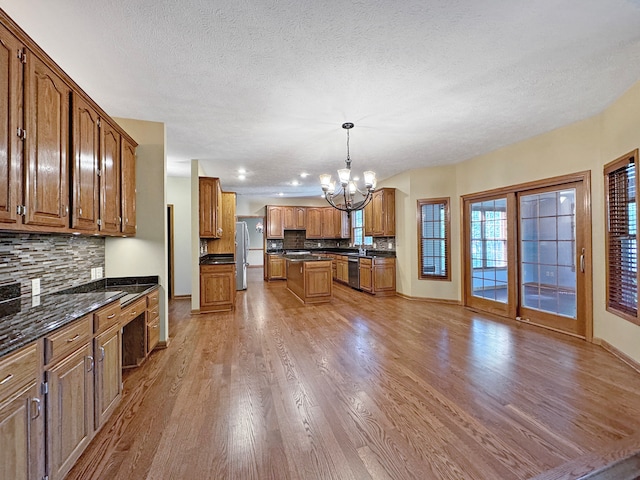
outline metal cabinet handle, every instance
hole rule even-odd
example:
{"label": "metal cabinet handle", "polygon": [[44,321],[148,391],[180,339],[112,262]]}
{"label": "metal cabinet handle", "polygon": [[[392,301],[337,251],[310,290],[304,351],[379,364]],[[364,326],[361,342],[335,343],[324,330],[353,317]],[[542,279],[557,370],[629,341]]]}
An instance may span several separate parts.
{"label": "metal cabinet handle", "polygon": [[66,343],[71,343],[77,340],[80,336],[81,335],[77,334],[75,336],[66,340],[68,342]]}
{"label": "metal cabinet handle", "polygon": [[102,345],[100,348],[101,354],[101,358],[100,360],[101,362],[104,361],[105,357],[105,349]]}
{"label": "metal cabinet handle", "polygon": [[0,385],[2,385],[8,382],[13,378],[13,374],[8,374],[4,379],[0,381]]}
{"label": "metal cabinet handle", "polygon": [[85,357],[88,358],[90,362],[90,368],[86,371],[88,372],[93,371],[95,364],[94,358],[91,356]]}
{"label": "metal cabinet handle", "polygon": [[39,398],[33,398],[32,400],[32,404],[34,404],[35,402],[36,408],[36,412],[35,416],[33,416],[32,415],[31,420],[35,420],[36,419],[40,416],[41,412],[41,402]]}
{"label": "metal cabinet handle", "polygon": [[585,248],[582,248],[580,258],[580,269],[581,273],[584,273],[585,271]]}
{"label": "metal cabinet handle", "polygon": [[112,314],[107,317],[107,319],[111,319],[115,317],[117,315],[114,313]]}

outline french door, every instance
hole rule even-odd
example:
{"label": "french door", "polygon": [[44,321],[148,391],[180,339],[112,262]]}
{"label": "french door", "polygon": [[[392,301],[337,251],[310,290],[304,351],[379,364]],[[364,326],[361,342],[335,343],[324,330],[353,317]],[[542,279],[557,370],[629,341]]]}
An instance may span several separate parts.
{"label": "french door", "polygon": [[590,211],[588,193],[588,175],[576,181],[556,181],[546,185],[535,184],[496,194],[464,199],[465,251],[465,304],[470,307],[529,322],[574,335],[591,338],[591,285],[589,260],[590,246]]}

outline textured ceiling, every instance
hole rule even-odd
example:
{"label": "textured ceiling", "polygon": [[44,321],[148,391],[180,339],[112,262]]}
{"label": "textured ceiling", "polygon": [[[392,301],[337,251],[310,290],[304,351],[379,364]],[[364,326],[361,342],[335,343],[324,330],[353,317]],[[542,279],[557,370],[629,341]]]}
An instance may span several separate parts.
{"label": "textured ceiling", "polygon": [[[511,0],[407,0],[401,1],[313,0],[1,0],[1,7],[111,115],[164,122],[167,129],[168,174],[189,176],[191,159],[201,160],[205,174],[220,177],[225,190],[248,194],[300,196],[320,194],[317,175],[344,167],[346,136],[340,125],[349,120],[357,125],[351,132],[351,155],[355,174],[369,168],[376,171],[380,181],[404,170],[458,162],[598,113],[640,79],[640,0],[534,0],[522,3]],[[248,171],[246,180],[238,180],[239,167]],[[303,171],[311,175],[304,180],[297,176]]]}

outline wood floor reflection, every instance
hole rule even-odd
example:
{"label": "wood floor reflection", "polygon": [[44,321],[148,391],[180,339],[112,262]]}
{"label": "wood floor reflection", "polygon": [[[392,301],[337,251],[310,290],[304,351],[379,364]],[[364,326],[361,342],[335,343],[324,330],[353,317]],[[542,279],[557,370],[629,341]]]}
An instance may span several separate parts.
{"label": "wood floor reflection", "polygon": [[124,400],[67,477],[73,479],[360,479],[525,479],[588,455],[593,456],[619,442],[628,441],[640,432],[640,375],[598,346],[538,328],[480,314],[459,307],[411,301],[397,297],[377,298],[337,285],[331,304],[304,306],[287,291],[283,282],[264,283],[259,269],[250,269],[248,291],[238,293],[236,311],[228,314],[191,315],[189,299],[170,302],[171,342],[167,350],[154,352],[142,367],[126,372]]}

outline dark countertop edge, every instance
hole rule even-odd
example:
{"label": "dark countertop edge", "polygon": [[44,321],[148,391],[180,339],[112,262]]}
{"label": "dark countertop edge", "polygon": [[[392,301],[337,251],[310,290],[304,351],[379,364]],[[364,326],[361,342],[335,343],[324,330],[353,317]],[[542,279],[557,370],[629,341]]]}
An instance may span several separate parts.
{"label": "dark countertop edge", "polygon": [[[330,254],[350,256],[357,256],[361,258],[373,258],[377,257],[386,258],[396,258],[396,251],[373,251],[367,250],[367,255],[359,255],[358,250],[350,250],[316,249],[317,250],[309,249],[302,249],[300,250],[311,251],[311,254]],[[283,250],[267,250],[265,254],[278,255],[285,255],[287,251],[296,251],[295,249]]]}
{"label": "dark countertop edge", "polygon": [[329,257],[313,256],[312,255],[306,256],[302,256],[298,255],[291,257],[284,255],[283,254],[283,258],[290,262],[305,262],[328,261],[332,261],[333,259]]}
{"label": "dark countertop edge", "polygon": [[235,264],[236,262],[233,254],[207,254],[199,257],[199,265],[208,265],[231,264]]}
{"label": "dark countertop edge", "polygon": [[[66,314],[58,321],[47,323],[36,335],[20,338],[0,349],[0,359],[5,356],[42,338],[48,334],[71,323],[76,320],[94,311],[106,306],[127,295],[126,291],[119,291],[114,289],[118,286],[133,286],[150,285],[144,290],[125,302],[121,306],[126,306],[144,296],[159,288],[159,276],[148,276],[144,277],[132,277],[104,278],[49,294],[45,296],[56,295],[63,293],[70,294],[93,293],[101,289],[114,288],[111,295],[103,300],[97,301],[79,310],[75,310]],[[141,283],[150,280],[156,283]],[[88,290],[83,290],[88,286],[92,288]],[[14,300],[21,301],[20,298]],[[119,283],[112,282],[117,280]]]}
{"label": "dark countertop edge", "polygon": [[39,340],[50,333],[71,323],[92,312],[108,305],[118,300],[127,293],[114,291],[113,295],[100,301],[96,301],[83,308],[66,314],[58,321],[53,321],[48,323],[40,329],[36,335],[24,337],[18,339],[0,349],[0,359],[26,346]]}

